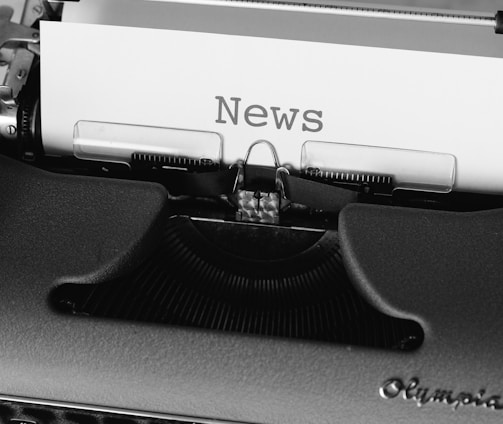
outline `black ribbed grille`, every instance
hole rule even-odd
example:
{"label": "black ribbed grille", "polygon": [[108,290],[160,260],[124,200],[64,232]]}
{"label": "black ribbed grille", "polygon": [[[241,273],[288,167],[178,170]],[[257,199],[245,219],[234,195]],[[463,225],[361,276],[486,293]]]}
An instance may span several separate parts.
{"label": "black ribbed grille", "polygon": [[319,340],[376,347],[409,350],[419,346],[423,338],[422,329],[416,322],[386,316],[368,305],[350,284],[342,263],[337,233],[333,231],[322,233],[273,227],[209,222],[194,222],[186,218],[173,218],[167,225],[162,245],[143,265],[131,274],[115,280],[95,285],[66,284],[54,290],[52,298],[56,308],[73,314],[151,322],[254,334]]}
{"label": "black ribbed grille", "polygon": [[77,406],[73,407],[69,406],[57,406],[0,400],[0,420],[1,424],[190,424],[199,424],[200,421],[182,418],[152,418],[134,414],[122,414],[119,412],[108,412],[89,409],[81,409]]}

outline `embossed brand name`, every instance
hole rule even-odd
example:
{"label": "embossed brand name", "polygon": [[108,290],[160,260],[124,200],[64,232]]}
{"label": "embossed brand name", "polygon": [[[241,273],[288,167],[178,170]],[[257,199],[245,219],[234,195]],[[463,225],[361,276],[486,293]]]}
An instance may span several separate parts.
{"label": "embossed brand name", "polygon": [[422,406],[431,403],[440,403],[452,406],[454,411],[461,406],[468,406],[483,407],[495,410],[503,410],[503,403],[500,396],[490,396],[486,395],[486,391],[482,389],[475,394],[468,392],[456,392],[452,390],[438,389],[440,388],[432,389],[420,386],[419,378],[413,378],[409,380],[407,384],[397,378],[387,380],[380,388],[378,393],[385,399],[393,399],[402,395],[403,399],[415,401],[418,406]]}
{"label": "embossed brand name", "polygon": [[238,125],[242,120],[248,125],[254,127],[274,126],[278,130],[283,129],[289,131],[297,124],[302,131],[313,132],[320,132],[323,128],[323,124],[322,120],[323,112],[319,110],[314,110],[310,109],[302,112],[300,109],[292,108],[283,111],[280,107],[272,106],[268,108],[258,104],[254,104],[246,106],[240,104],[242,99],[238,97],[231,97],[228,102],[223,96],[216,96],[215,98],[218,102],[218,114],[215,122],[221,124],[226,124],[230,122],[234,125]]}

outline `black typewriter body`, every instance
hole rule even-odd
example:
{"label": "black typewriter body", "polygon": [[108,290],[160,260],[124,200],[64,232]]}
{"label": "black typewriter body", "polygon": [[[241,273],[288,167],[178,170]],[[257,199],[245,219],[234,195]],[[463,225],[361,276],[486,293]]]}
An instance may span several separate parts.
{"label": "black typewriter body", "polygon": [[[64,2],[26,1],[32,16],[23,27],[9,28],[12,4],[0,8],[0,32],[3,49],[24,49],[30,53],[30,77],[20,73],[14,91],[0,90],[1,139],[0,174],[0,418],[1,424],[222,423],[495,423],[503,420],[503,196],[457,192],[443,194],[395,189],[389,175],[331,175],[315,168],[300,173],[276,163],[269,167],[248,165],[246,160],[221,169],[213,161],[134,152],[129,165],[44,155],[40,126],[39,77],[38,20],[60,20]],[[480,14],[499,9],[503,4],[489,1],[464,7]],[[427,3],[413,6],[421,11],[435,6]],[[14,70],[16,50],[7,62]],[[260,140],[271,152],[275,159],[274,146]],[[372,10],[385,11],[375,3]]]}

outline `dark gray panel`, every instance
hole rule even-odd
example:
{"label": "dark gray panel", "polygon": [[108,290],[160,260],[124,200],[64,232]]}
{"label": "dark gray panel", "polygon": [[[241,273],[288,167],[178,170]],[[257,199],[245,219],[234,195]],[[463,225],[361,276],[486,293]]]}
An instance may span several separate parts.
{"label": "dark gray panel", "polygon": [[[149,204],[143,196],[152,190],[160,208],[162,191],[154,186],[87,179],[61,177],[68,185],[66,190],[48,192],[28,178],[15,190],[26,190],[27,199],[38,199],[38,208],[32,206],[27,216],[40,216],[48,227],[46,235],[50,237],[59,221],[58,242],[31,236],[21,217],[15,217],[18,239],[13,228],[1,235],[2,252],[10,256],[4,261],[0,278],[0,393],[11,395],[166,413],[262,423],[363,422],[499,422],[502,412],[474,406],[459,407],[455,412],[447,405],[429,404],[419,409],[414,402],[400,399],[384,400],[379,395],[379,386],[390,377],[417,378],[430,387],[475,392],[482,388],[495,395],[502,394],[501,326],[498,319],[503,287],[499,288],[498,248],[500,241],[499,223],[503,222],[503,211],[465,215],[358,206],[350,207],[342,214],[341,231],[349,270],[365,296],[381,308],[393,314],[418,319],[425,327],[426,337],[423,347],[413,353],[398,353],[335,345],[254,337],[163,326],[71,317],[51,312],[46,302],[51,287],[76,275],[97,276],[112,261],[114,249],[103,249],[112,238],[115,248],[121,250],[136,237],[126,238],[108,214],[120,217],[122,229],[135,222],[132,216],[146,210],[136,202]],[[67,211],[84,210],[77,229],[66,220],[66,214],[45,215],[44,210],[57,200],[67,204]],[[26,202],[3,203],[2,223],[17,213],[26,215]],[[29,249],[30,257],[42,256],[51,247],[55,260],[47,259],[47,269],[20,254],[24,248]],[[10,187],[14,177],[3,177],[2,186],[12,200],[17,198]],[[99,202],[90,205],[91,191],[103,194]],[[2,160],[2,169],[12,170],[13,164]],[[48,175],[37,171],[42,182]],[[95,252],[109,252],[99,258]],[[61,201],[72,194],[72,201]]]}
{"label": "dark gray panel", "polygon": [[66,275],[77,281],[81,278],[86,281],[104,277],[100,275],[91,275],[101,268],[111,274],[119,269],[124,270],[138,262],[155,243],[159,235],[156,225],[162,225],[167,196],[165,189],[157,184],[73,176],[62,176],[43,171],[0,156],[0,224],[1,280],[13,282],[31,275],[41,280],[58,278]]}

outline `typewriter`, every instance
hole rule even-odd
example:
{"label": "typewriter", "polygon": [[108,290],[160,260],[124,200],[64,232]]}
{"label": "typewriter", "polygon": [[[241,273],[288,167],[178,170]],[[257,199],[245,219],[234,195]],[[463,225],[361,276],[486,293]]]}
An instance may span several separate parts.
{"label": "typewriter", "polygon": [[0,332],[0,418],[3,424],[337,423],[439,423],[500,422],[503,418],[503,169],[500,158],[500,81],[503,70],[503,2],[497,1],[391,2],[387,4],[325,1],[199,0],[0,0],[0,306],[3,316]]}

